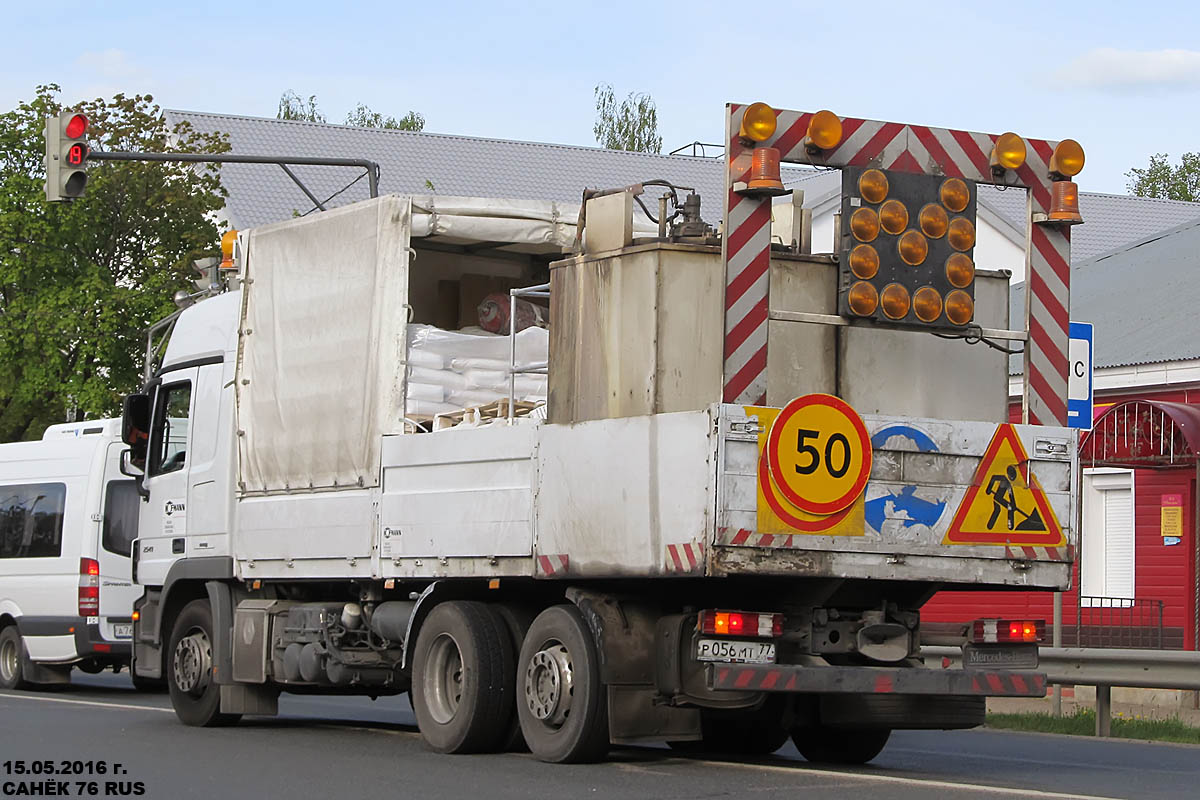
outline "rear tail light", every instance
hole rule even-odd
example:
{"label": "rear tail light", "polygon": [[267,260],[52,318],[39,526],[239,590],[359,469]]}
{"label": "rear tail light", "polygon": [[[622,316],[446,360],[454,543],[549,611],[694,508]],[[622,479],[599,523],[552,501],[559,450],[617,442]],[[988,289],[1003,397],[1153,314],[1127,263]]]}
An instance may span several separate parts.
{"label": "rear tail light", "polygon": [[1045,620],[1035,620],[979,619],[974,622],[972,642],[977,644],[984,643],[1036,643],[1044,640],[1045,630]]}
{"label": "rear tail light", "polygon": [[97,560],[86,558],[81,558],[78,594],[78,615],[82,617],[98,616],[99,612],[100,569]]}
{"label": "rear tail light", "polygon": [[769,613],[705,610],[698,615],[697,628],[703,634],[739,636],[766,637],[779,638],[783,632],[783,614]]}

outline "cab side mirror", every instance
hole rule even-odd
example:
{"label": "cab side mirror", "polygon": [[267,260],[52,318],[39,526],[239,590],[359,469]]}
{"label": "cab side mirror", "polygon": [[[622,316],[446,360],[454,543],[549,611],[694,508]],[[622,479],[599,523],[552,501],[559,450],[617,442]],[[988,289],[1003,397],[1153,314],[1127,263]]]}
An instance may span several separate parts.
{"label": "cab side mirror", "polygon": [[123,401],[122,426],[122,440],[130,449],[132,464],[144,463],[148,446],[150,423],[150,398],[148,394],[132,394],[126,396]]}

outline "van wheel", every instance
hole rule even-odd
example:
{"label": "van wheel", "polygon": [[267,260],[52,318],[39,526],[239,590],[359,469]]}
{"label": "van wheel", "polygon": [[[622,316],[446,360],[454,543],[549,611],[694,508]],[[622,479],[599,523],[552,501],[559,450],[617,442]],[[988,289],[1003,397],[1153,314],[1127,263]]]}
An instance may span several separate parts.
{"label": "van wheel", "polygon": [[179,719],[187,725],[209,727],[229,725],[240,719],[241,714],[225,714],[220,712],[220,690],[213,677],[212,654],[213,628],[211,609],[207,600],[194,600],[182,609],[172,628],[167,656],[167,683],[172,705]]}
{"label": "van wheel", "polygon": [[501,618],[486,605],[475,601],[449,601],[436,606],[421,625],[414,651],[412,687],[410,697],[420,732],[428,745],[436,751],[446,753],[496,752],[506,744],[513,704],[514,656],[508,632]]}
{"label": "van wheel", "polygon": [[578,610],[572,605],[558,605],[545,610],[535,619],[526,635],[517,663],[517,708],[523,734],[532,754],[543,761],[557,763],[582,763],[600,761],[608,754],[609,738],[606,687],[601,683],[598,654],[592,635]]}
{"label": "van wheel", "polygon": [[23,674],[22,661],[24,654],[24,647],[22,639],[15,625],[10,625],[0,631],[0,688],[7,690],[16,690],[29,688],[29,684],[24,678]]}
{"label": "van wheel", "polygon": [[807,761],[839,764],[865,764],[880,754],[890,737],[891,729],[842,729],[823,726],[809,726],[792,730],[792,741]]}

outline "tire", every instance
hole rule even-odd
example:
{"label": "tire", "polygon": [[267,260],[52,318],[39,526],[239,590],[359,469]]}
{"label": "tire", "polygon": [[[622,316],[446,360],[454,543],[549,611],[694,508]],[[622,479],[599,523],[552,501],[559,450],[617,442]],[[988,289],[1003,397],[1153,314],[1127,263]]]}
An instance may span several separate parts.
{"label": "tire", "polygon": [[599,659],[593,638],[579,611],[573,605],[558,605],[545,610],[535,619],[525,637],[517,662],[517,709],[522,731],[532,754],[540,760],[553,763],[586,763],[605,759],[609,749],[607,690],[600,680]]}
{"label": "tire", "polygon": [[875,758],[884,748],[890,736],[891,729],[842,729],[823,726],[810,726],[793,730],[792,741],[804,758],[811,762],[851,765],[865,764]]}
{"label": "tire", "polygon": [[[536,615],[535,611],[523,605],[504,603],[491,606],[508,631],[514,657],[519,653],[525,637]],[[515,691],[508,731],[501,749],[505,752],[530,752],[521,730],[519,718],[517,713]]]}
{"label": "tire", "polygon": [[473,601],[449,601],[434,607],[421,625],[414,651],[413,676],[410,698],[421,734],[430,749],[444,753],[496,752],[504,746],[510,725],[513,703],[514,655],[508,632],[501,618],[484,603]]}
{"label": "tire", "polygon": [[15,625],[9,625],[0,631],[0,689],[9,690],[17,690],[30,688],[29,682],[25,680],[22,662],[25,657],[25,650],[23,641]]}
{"label": "tire", "polygon": [[236,723],[242,715],[220,713],[220,689],[213,677],[212,656],[213,626],[211,609],[207,600],[194,600],[184,607],[174,622],[168,645],[166,679],[171,701],[177,717],[186,725],[200,727],[218,727]]}
{"label": "tire", "polygon": [[775,752],[785,744],[790,734],[784,722],[786,706],[782,698],[769,697],[759,709],[737,711],[701,710],[702,741],[667,742],[673,750],[689,753],[744,755],[768,755]]}

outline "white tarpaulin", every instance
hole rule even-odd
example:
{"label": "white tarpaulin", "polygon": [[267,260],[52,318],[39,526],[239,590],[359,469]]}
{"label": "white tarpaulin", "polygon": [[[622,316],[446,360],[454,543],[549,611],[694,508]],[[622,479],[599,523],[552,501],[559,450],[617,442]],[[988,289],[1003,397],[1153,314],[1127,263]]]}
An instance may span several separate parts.
{"label": "white tarpaulin", "polygon": [[378,485],[381,435],[401,430],[411,200],[396,196],[386,196],[304,218],[251,230],[247,238],[243,312],[236,383],[239,439],[239,490],[244,493],[360,487]]}

